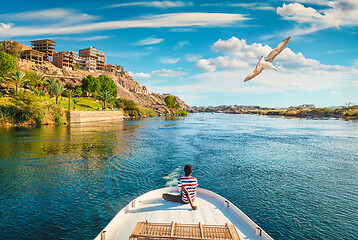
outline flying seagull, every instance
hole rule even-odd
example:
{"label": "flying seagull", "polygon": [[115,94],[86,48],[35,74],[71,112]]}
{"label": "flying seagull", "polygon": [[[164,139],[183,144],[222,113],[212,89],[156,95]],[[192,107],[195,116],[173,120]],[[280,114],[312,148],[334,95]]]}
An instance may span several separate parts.
{"label": "flying seagull", "polygon": [[289,37],[284,40],[274,49],[270,52],[266,59],[265,60],[263,56],[262,55],[256,66],[253,72],[245,78],[244,82],[246,82],[252,79],[261,73],[265,68],[270,69],[276,70],[277,71],[276,67],[274,67],[272,63],[275,58],[281,53],[288,43],[290,39],[290,37]]}

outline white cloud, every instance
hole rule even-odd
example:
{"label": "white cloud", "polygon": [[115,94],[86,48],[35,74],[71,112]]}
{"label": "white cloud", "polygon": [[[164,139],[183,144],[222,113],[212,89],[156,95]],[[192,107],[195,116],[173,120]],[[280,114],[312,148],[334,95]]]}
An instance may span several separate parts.
{"label": "white cloud", "polygon": [[324,29],[343,26],[358,26],[358,1],[354,0],[338,0],[336,1],[331,1],[327,2],[327,8],[321,10],[317,10],[311,7],[306,7],[299,3],[291,3],[287,5],[284,3],[282,7],[278,7],[276,12],[284,19],[294,21],[300,24],[287,34],[292,36],[295,35],[302,35]]}
{"label": "white cloud", "polygon": [[104,39],[108,39],[110,37],[108,36],[94,36],[90,37],[53,37],[50,39],[59,39],[67,41],[95,41]]}
{"label": "white cloud", "polygon": [[[270,46],[257,43],[247,44],[245,39],[240,39],[233,37],[227,40],[219,40],[213,44],[212,49],[218,52],[224,53],[224,56],[220,56],[213,58],[198,60],[195,66],[196,68],[208,71],[214,71],[218,68],[225,69],[254,69],[257,63],[258,59],[262,56],[266,57],[270,53],[272,49]],[[343,67],[334,65],[324,65],[314,59],[307,58],[301,53],[295,53],[290,49],[287,46],[275,60],[274,64],[276,64],[280,72],[281,71],[295,72],[300,71],[318,72],[325,74],[329,71],[339,71],[343,69]]]}
{"label": "white cloud", "polygon": [[95,31],[104,30],[135,28],[148,28],[171,27],[190,27],[197,26],[195,27],[222,26],[227,26],[231,24],[236,24],[241,21],[250,19],[241,14],[208,13],[174,13],[148,16],[137,19],[113,21],[91,23],[68,26],[56,25],[34,26],[23,26],[13,27],[4,31],[0,32],[0,37],[6,36],[8,37],[25,36],[48,35],[75,34]]}
{"label": "white cloud", "polygon": [[253,80],[246,83],[242,82],[251,69],[239,69],[241,70],[236,70],[209,72],[201,73],[193,76],[187,84],[182,84],[163,86],[154,86],[156,91],[165,92],[171,91],[186,94],[198,95],[212,93],[224,93],[227,95],[234,94],[268,94],[272,93],[287,94],[294,92],[315,92],[324,90],[328,91],[346,86],[349,86],[350,82],[348,79],[355,75],[350,70],[333,72],[328,75],[323,75],[319,73],[312,73],[308,74],[304,72],[291,73],[287,72],[279,72],[266,70]]}
{"label": "white cloud", "polygon": [[173,28],[169,29],[169,32],[193,32],[198,31],[194,28]]}
{"label": "white cloud", "polygon": [[194,62],[203,57],[202,55],[188,54],[186,57],[187,61],[192,62]]}
{"label": "white cloud", "polygon": [[340,91],[332,91],[334,90],[330,91],[330,93],[334,95],[339,95],[343,93]]}
{"label": "white cloud", "polygon": [[285,1],[293,2],[306,3],[314,5],[328,5],[328,2],[332,1],[330,0],[287,0]]}
{"label": "white cloud", "polygon": [[6,23],[0,23],[0,33],[3,32],[5,32],[11,29],[14,25],[13,23],[9,23],[5,24]]}
{"label": "white cloud", "polygon": [[[314,59],[307,58],[301,53],[296,53],[287,47],[275,60],[275,65],[278,66],[279,71],[265,70],[253,80],[247,83],[242,83],[246,76],[252,72],[260,56],[266,56],[273,48],[259,43],[247,44],[246,40],[233,37],[227,40],[219,40],[212,45],[212,49],[222,55],[213,58],[205,59],[199,59],[194,66],[207,72],[194,75],[189,83],[185,85],[169,86],[173,91],[189,94],[223,93],[228,94],[262,94],[277,93],[286,94],[293,91],[301,91],[312,92],[324,90],[336,94],[342,94],[337,91],[332,91],[332,89],[338,89],[342,87],[358,86],[358,76],[355,66],[349,67],[333,65],[325,65]],[[167,87],[163,87],[163,91]]]}
{"label": "white cloud", "polygon": [[184,47],[184,46],[189,44],[190,42],[187,40],[182,41],[178,42],[178,43],[174,48],[175,51]]}
{"label": "white cloud", "polygon": [[220,2],[222,3],[217,3],[201,4],[201,6],[206,7],[240,7],[252,10],[276,10],[268,4],[262,3],[230,3]]}
{"label": "white cloud", "polygon": [[137,45],[148,45],[157,44],[163,41],[165,39],[158,38],[148,37],[148,38],[141,40],[134,44]]}
{"label": "white cloud", "polygon": [[49,9],[33,11],[29,11],[14,13],[1,14],[0,19],[12,21],[21,21],[36,20],[41,21],[45,20],[48,24],[48,21],[61,21],[61,23],[76,23],[90,20],[97,19],[97,17],[89,14],[81,13],[77,11],[72,9],[55,8],[53,9]]}
{"label": "white cloud", "polygon": [[108,8],[122,7],[133,6],[152,7],[161,8],[170,8],[179,7],[192,6],[193,4],[192,2],[174,1],[153,1],[149,2],[137,2],[127,3],[115,4],[105,7]]}
{"label": "white cloud", "polygon": [[178,77],[184,75],[188,74],[187,73],[179,71],[175,71],[166,69],[162,69],[160,70],[156,70],[151,73],[154,75],[155,75],[167,77]]}
{"label": "white cloud", "polygon": [[141,73],[134,73],[130,71],[129,72],[128,71],[129,75],[135,78],[150,78],[151,76],[151,74],[147,73],[139,72]]}
{"label": "white cloud", "polygon": [[201,70],[208,71],[212,72],[216,70],[216,66],[211,63],[210,61],[211,60],[201,59],[200,60],[199,59],[195,65],[196,68]]}
{"label": "white cloud", "polygon": [[228,4],[229,7],[242,7],[247,9],[256,10],[274,10],[276,9],[267,4],[261,3],[240,3],[236,4]]}
{"label": "white cloud", "polygon": [[177,63],[180,59],[180,57],[178,58],[163,58],[161,59],[161,63],[166,64],[173,64]]}

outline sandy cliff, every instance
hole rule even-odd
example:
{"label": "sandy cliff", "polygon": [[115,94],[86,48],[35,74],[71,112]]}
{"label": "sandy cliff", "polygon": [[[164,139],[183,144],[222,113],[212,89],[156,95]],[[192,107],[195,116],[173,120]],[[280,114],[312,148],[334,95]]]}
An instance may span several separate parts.
{"label": "sandy cliff", "polygon": [[[123,74],[119,73],[113,73],[109,72],[101,73],[94,73],[86,71],[80,70],[73,70],[73,71],[61,69],[48,62],[43,65],[38,65],[31,62],[25,60],[21,60],[18,64],[19,70],[26,71],[36,71],[40,72],[44,74],[48,77],[56,77],[60,82],[65,83],[70,83],[75,86],[81,84],[81,80],[88,75],[92,75],[95,77],[105,74],[113,79],[117,87],[117,97],[125,98],[133,101],[139,105],[144,107],[148,107],[154,109],[159,116],[168,115],[172,115],[174,112],[167,108],[164,99],[168,94],[148,93],[146,86],[142,86],[126,73]],[[192,111],[192,109],[187,105],[177,96],[177,101],[180,105],[180,110]]]}

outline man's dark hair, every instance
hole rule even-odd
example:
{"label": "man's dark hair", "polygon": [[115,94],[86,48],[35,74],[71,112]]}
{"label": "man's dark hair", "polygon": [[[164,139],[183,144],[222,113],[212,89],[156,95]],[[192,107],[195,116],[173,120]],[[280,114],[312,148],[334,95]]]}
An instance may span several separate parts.
{"label": "man's dark hair", "polygon": [[192,165],[189,164],[185,165],[184,169],[185,175],[185,176],[189,176],[192,172],[193,168]]}

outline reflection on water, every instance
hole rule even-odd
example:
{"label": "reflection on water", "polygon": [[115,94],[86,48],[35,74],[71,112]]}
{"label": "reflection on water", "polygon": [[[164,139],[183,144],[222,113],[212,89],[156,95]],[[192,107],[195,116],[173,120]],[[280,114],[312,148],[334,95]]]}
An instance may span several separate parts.
{"label": "reflection on water", "polygon": [[157,118],[132,121],[75,124],[68,126],[49,126],[0,129],[0,205],[0,228],[1,236],[10,238],[67,239],[92,239],[113,217],[123,207],[132,199],[152,189],[173,185],[183,166],[187,163],[192,163],[200,186],[214,191],[228,198],[276,239],[319,238],[355,238],[357,234],[358,217],[357,213],[358,165],[358,121],[290,119],[241,115],[207,114],[194,114],[187,118]]}

